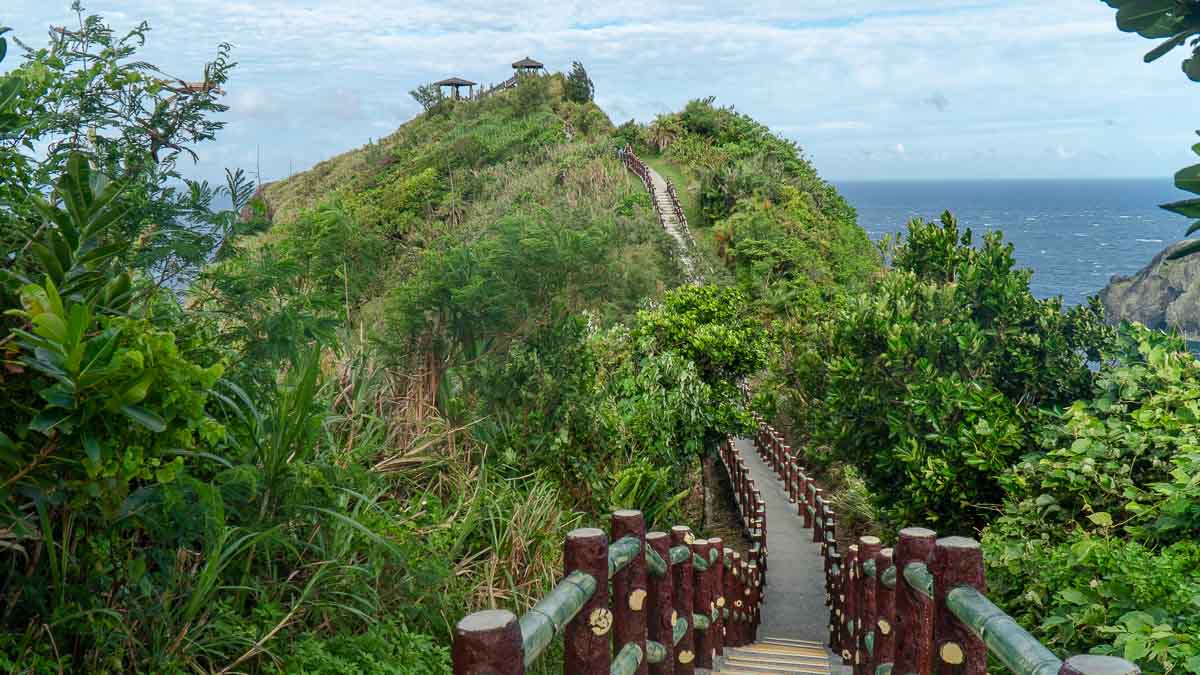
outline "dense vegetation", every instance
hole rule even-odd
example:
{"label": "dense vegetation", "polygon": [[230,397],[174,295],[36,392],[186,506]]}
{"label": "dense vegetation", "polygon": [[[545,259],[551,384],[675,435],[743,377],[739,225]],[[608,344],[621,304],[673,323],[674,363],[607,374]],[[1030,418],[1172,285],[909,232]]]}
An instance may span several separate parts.
{"label": "dense vegetation", "polygon": [[[412,92],[425,111],[390,135],[256,192],[236,170],[221,188],[182,180],[176,161],[220,132],[220,88],[234,71],[228,47],[220,46],[200,85],[185,87],[136,58],[148,28],[121,35],[81,11],[80,30],[56,32],[0,80],[0,555],[0,667],[18,671],[447,672],[450,627],[464,612],[483,607],[526,608],[554,582],[563,532],[616,508],[640,507],[654,525],[700,523],[700,461],[719,437],[749,424],[737,384],[751,379],[757,409],[784,424],[839,489],[843,521],[883,532],[914,523],[984,538],[993,597],[1058,652],[1120,652],[1151,670],[1200,672],[1200,366],[1177,340],[1136,327],[1109,328],[1094,304],[1064,311],[1059,300],[1038,300],[999,233],[977,240],[948,214],[938,223],[914,221],[901,239],[876,246],[856,224],[854,211],[792,144],[737,111],[701,99],[645,125],[615,127],[593,101],[594,86],[581,64],[477,101],[448,101],[427,85]],[[676,243],[661,231],[644,190],[615,157],[625,144],[676,178],[711,285],[685,286]]]}

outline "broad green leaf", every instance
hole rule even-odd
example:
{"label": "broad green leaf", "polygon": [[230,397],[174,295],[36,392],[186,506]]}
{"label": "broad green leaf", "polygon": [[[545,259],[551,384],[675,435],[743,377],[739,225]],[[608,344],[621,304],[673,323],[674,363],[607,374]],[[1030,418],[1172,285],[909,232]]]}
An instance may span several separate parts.
{"label": "broad green leaf", "polygon": [[83,445],[88,458],[95,464],[99,464],[102,456],[102,449],[100,443],[92,431],[83,431]]}
{"label": "broad green leaf", "polygon": [[1144,57],[1144,62],[1149,63],[1155,61],[1185,42],[1194,33],[1190,31],[1179,33],[1179,34],[1164,42],[1149,52]]}
{"label": "broad green leaf", "polygon": [[34,316],[32,320],[34,330],[34,334],[61,344],[66,342],[68,334],[67,326],[61,317],[52,313],[46,312]]}
{"label": "broad green leaf", "polygon": [[1178,171],[1175,175],[1175,184],[1178,189],[1198,194],[1200,194],[1200,164],[1186,167]]}
{"label": "broad green leaf", "polygon": [[138,404],[144,400],[154,379],[154,371],[148,370],[143,373],[139,379],[122,394],[121,399],[124,404],[129,405]]}
{"label": "broad green leaf", "polygon": [[1093,523],[1103,527],[1109,527],[1113,525],[1113,520],[1110,514],[1106,512],[1096,512],[1088,516],[1088,519]]}
{"label": "broad green leaf", "polygon": [[1134,0],[1119,7],[1116,17],[1117,26],[1121,30],[1127,32],[1138,32],[1150,29],[1161,19],[1167,16],[1175,6],[1175,0]]}
{"label": "broad green leaf", "polygon": [[29,429],[48,435],[50,431],[58,426],[71,417],[74,411],[66,410],[59,408],[52,408],[43,411],[36,416],[29,424]]}
{"label": "broad green leaf", "polygon": [[133,405],[125,405],[121,407],[121,412],[148,429],[156,433],[160,433],[165,430],[166,426],[165,421],[160,416],[153,412],[142,407]]}
{"label": "broad green leaf", "polygon": [[1084,593],[1076,589],[1069,588],[1060,592],[1061,597],[1068,602],[1078,605],[1088,604],[1088,599]]}
{"label": "broad green leaf", "polygon": [[1160,205],[1160,208],[1164,209],[1185,217],[1192,218],[1200,218],[1200,198],[1189,199]]}
{"label": "broad green leaf", "polygon": [[1167,256],[1167,260],[1177,260],[1194,254],[1200,250],[1200,240],[1193,240],[1177,249]]}

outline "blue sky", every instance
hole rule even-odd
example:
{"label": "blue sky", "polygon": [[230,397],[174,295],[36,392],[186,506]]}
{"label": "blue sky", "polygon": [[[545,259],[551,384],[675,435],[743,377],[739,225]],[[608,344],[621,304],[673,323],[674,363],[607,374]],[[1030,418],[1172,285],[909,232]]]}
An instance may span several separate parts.
{"label": "blue sky", "polygon": [[[697,97],[714,96],[800,142],[825,177],[836,180],[1049,177],[1166,177],[1190,161],[1200,85],[1189,83],[1179,70],[1180,54],[1146,66],[1140,59],[1153,43],[1115,30],[1112,10],[1099,0],[813,0],[718,2],[707,0],[562,0],[550,3],[474,0],[449,3],[392,0],[91,0],[86,7],[124,29],[145,18],[153,28],[144,56],[179,77],[193,80],[219,41],[232,42],[239,65],[227,90],[228,126],[218,141],[201,148],[196,176],[217,177],[225,166],[253,167],[260,147],[263,178],[275,179],[386,134],[418,112],[407,92],[416,84],[452,75],[494,83],[510,75],[509,63],[528,54],[557,70],[567,70],[574,59],[584,62],[597,86],[597,101],[617,123],[632,118],[646,122]],[[30,45],[43,43],[48,25],[70,23],[69,1],[58,0],[5,0],[0,20]]]}

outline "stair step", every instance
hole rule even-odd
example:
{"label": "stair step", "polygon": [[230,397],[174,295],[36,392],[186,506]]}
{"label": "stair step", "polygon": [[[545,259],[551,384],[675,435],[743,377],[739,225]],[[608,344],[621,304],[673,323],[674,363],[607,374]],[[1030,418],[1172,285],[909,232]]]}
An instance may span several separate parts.
{"label": "stair step", "polygon": [[808,670],[801,668],[770,668],[750,667],[738,665],[728,664],[713,672],[714,674],[729,675],[762,675],[766,674],[787,675],[825,675],[830,672],[826,670]]}
{"label": "stair step", "polygon": [[799,668],[814,672],[829,673],[830,669],[828,660],[808,659],[777,659],[755,658],[737,655],[731,655],[725,658],[728,664],[743,667],[780,668],[784,669]]}
{"label": "stair step", "polygon": [[775,656],[787,656],[808,657],[824,659],[828,659],[828,653],[824,648],[760,643],[756,643],[745,647],[734,648],[734,652],[741,651],[756,654]]}
{"label": "stair step", "polygon": [[788,638],[770,637],[766,637],[759,640],[758,644],[777,644],[781,645],[809,647],[820,649],[824,649],[824,643],[815,641],[799,640]]}

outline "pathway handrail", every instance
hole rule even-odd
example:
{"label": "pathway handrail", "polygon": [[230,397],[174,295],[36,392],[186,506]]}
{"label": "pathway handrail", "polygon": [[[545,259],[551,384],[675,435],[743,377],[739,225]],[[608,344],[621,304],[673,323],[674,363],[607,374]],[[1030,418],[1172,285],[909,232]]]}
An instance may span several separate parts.
{"label": "pathway handrail", "polygon": [[831,506],[778,431],[756,416],[759,426],[755,441],[758,451],[779,476],[805,525],[814,529],[813,541],[821,543],[826,577],[826,603],[830,608],[829,645],[857,675],[948,673],[985,675],[989,653],[1017,675],[1137,675],[1141,669],[1125,659],[1091,655],[1072,656],[1063,662],[987,598],[982,549],[977,541],[963,537],[939,537],[931,530],[913,527],[901,530],[894,548],[885,548],[877,537],[862,536],[843,553],[839,551],[836,519]]}
{"label": "pathway handrail", "polygon": [[642,512],[629,510],[612,513],[610,534],[592,527],[570,531],[564,542],[564,579],[520,618],[505,610],[486,610],[468,615],[456,624],[452,653],[455,675],[486,673],[513,675],[525,673],[560,635],[565,643],[565,672],[591,675],[670,673],[693,675],[696,668],[709,668],[726,647],[744,646],[755,641],[760,621],[766,550],[765,506],[731,437],[721,443],[718,454],[732,484],[737,485],[739,513],[748,537],[754,542],[745,559],[718,538],[696,539],[688,527],[677,526],[666,532],[646,532]]}

